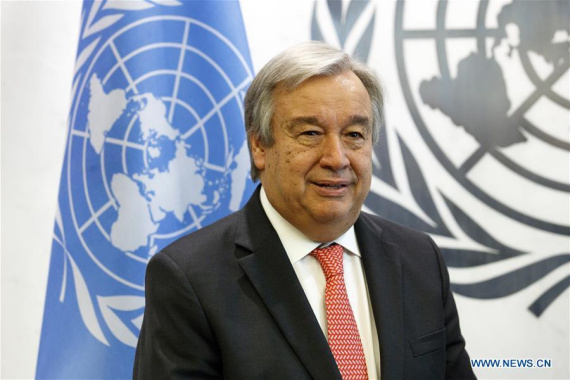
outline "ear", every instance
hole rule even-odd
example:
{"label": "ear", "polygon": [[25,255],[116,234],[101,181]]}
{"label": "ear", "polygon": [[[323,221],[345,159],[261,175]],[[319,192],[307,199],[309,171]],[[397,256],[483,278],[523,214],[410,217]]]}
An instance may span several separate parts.
{"label": "ear", "polygon": [[265,170],[266,149],[262,145],[258,136],[252,136],[250,139],[250,143],[252,156],[255,167],[260,171]]}

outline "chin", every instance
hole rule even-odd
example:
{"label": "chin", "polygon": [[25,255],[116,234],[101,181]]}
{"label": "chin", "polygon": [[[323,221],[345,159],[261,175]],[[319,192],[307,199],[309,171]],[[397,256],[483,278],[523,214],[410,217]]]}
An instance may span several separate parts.
{"label": "chin", "polygon": [[313,216],[317,221],[326,223],[335,222],[339,223],[344,220],[348,223],[352,224],[356,220],[357,214],[355,215],[354,211],[346,208],[341,208],[329,207],[331,208],[314,213]]}

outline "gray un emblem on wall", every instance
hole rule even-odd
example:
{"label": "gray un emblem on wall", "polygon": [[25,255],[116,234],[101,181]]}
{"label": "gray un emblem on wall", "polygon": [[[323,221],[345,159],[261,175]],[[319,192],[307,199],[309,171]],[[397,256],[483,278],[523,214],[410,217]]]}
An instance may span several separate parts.
{"label": "gray un emblem on wall", "polygon": [[[403,94],[415,126],[434,157],[466,192],[518,227],[511,230],[500,230],[474,218],[474,202],[466,202],[466,196],[450,196],[429,184],[430,179],[420,165],[418,154],[391,124],[391,110],[387,110],[385,131],[375,151],[374,175],[395,197],[373,187],[365,204],[366,208],[390,219],[451,241],[456,238],[449,224],[450,217],[465,237],[481,248],[441,246],[448,267],[468,269],[525,255],[534,258],[489,279],[474,283],[451,284],[455,292],[472,298],[495,299],[516,293],[570,262],[570,254],[558,244],[537,249],[521,245],[514,247],[507,243],[526,231],[534,231],[542,239],[549,234],[565,242],[570,232],[568,210],[570,184],[568,168],[570,144],[568,139],[569,83],[569,1],[470,2],[469,8],[445,0],[433,4],[433,13],[426,13],[424,8],[402,1],[396,4],[394,40],[397,68]],[[359,1],[330,1],[314,5],[310,38],[324,40],[368,61],[375,42],[373,38],[376,12],[385,10],[381,2]],[[570,284],[569,275],[547,289],[528,307],[538,317]],[[404,170],[408,191],[420,210],[410,208],[410,203],[397,201],[398,195],[407,191],[399,186],[395,170]],[[396,139],[387,139],[388,133],[396,133]],[[401,159],[404,165],[394,165],[395,159]],[[324,17],[330,18],[332,22],[320,22]],[[443,203],[434,201],[436,197],[443,199]]]}

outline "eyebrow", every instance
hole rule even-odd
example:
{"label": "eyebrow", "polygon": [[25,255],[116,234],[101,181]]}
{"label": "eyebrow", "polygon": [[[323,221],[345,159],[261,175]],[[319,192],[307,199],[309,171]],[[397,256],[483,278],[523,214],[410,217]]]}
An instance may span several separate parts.
{"label": "eyebrow", "polygon": [[[296,117],[292,119],[286,124],[289,129],[293,129],[298,126],[307,124],[312,125],[320,126],[322,124],[318,117],[312,116],[299,116],[301,117]],[[348,120],[347,125],[360,125],[368,127],[371,127],[371,121],[369,117],[361,115],[352,115]]]}
{"label": "eyebrow", "polygon": [[293,129],[300,125],[310,124],[311,125],[320,125],[320,122],[318,118],[313,116],[304,116],[300,117],[296,117],[290,120],[287,124],[288,129],[292,130]]}
{"label": "eyebrow", "polygon": [[361,125],[369,127],[371,127],[372,123],[371,119],[369,117],[361,115],[352,115],[349,119],[348,125]]}

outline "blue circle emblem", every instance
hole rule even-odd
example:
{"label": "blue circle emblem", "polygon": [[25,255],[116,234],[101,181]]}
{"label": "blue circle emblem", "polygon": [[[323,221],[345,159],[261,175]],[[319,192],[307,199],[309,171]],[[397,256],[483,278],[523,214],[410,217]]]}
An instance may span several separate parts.
{"label": "blue circle emblem", "polygon": [[[142,290],[142,268],[153,254],[170,242],[183,235],[200,228],[239,208],[243,201],[250,164],[243,123],[243,96],[252,78],[250,68],[238,49],[223,34],[201,22],[180,16],[162,16],[143,19],[130,24],[113,34],[96,53],[80,84],[71,116],[72,129],[68,147],[67,184],[74,226],[81,243],[93,262],[108,275],[130,287]],[[149,37],[140,39],[141,34]]]}

